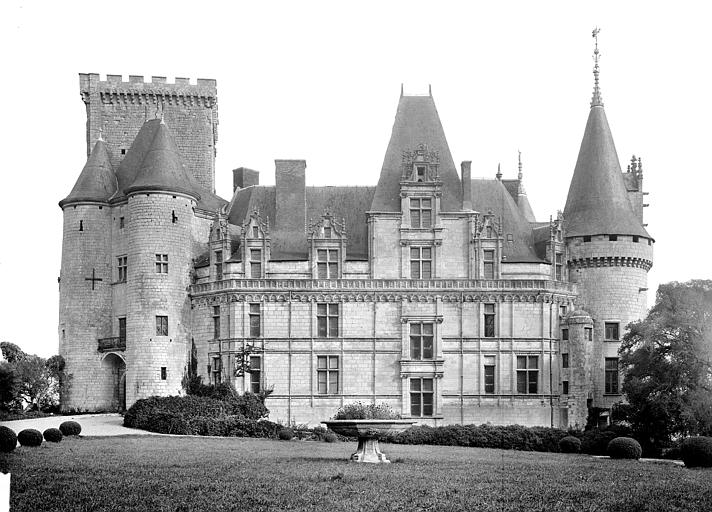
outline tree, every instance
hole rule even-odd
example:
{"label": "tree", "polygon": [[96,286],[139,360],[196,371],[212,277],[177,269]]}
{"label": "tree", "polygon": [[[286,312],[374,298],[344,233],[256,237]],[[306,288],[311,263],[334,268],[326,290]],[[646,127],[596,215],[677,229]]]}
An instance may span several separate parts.
{"label": "tree", "polygon": [[46,409],[57,405],[59,396],[59,379],[57,373],[57,365],[61,364],[63,372],[63,358],[61,362],[52,357],[52,363],[48,366],[48,361],[39,356],[25,353],[16,345],[9,342],[1,342],[0,348],[4,357],[12,368],[16,380],[15,397],[27,403],[29,408]]}
{"label": "tree", "polygon": [[14,370],[11,364],[5,361],[0,361],[0,410],[8,411],[16,408],[20,405],[17,402],[17,381]]}
{"label": "tree", "polygon": [[655,304],[644,320],[630,324],[619,351],[624,378],[622,389],[627,398],[626,415],[639,439],[650,448],[658,450],[677,438],[688,435],[712,435],[712,280],[694,280],[685,283],[671,282],[658,287]]}

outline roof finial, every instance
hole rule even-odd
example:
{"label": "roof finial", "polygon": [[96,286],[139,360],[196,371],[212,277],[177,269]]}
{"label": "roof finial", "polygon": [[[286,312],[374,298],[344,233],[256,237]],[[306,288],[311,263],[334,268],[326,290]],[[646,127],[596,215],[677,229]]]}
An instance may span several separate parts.
{"label": "roof finial", "polygon": [[401,83],[400,92],[400,96],[403,97],[404,93],[404,88],[403,83]]}
{"label": "roof finial", "polygon": [[99,134],[97,139],[97,143],[99,141],[104,141],[103,136],[103,127],[99,127]]}
{"label": "roof finial", "polygon": [[599,60],[598,39],[598,35],[601,29],[597,27],[592,30],[592,36],[595,42],[594,55],[594,61],[595,63],[593,72],[594,74],[594,89],[592,98],[591,103],[591,107],[598,106],[603,107],[603,103],[600,89],[599,84]]}
{"label": "roof finial", "polygon": [[501,169],[501,163],[498,163],[498,170],[496,176],[497,180],[501,180],[502,176]]}
{"label": "roof finial", "polygon": [[522,168],[521,152],[522,151],[518,150],[518,179],[521,183],[523,177]]}
{"label": "roof finial", "polygon": [[431,84],[428,85],[429,89],[429,96],[432,97],[432,88]]}

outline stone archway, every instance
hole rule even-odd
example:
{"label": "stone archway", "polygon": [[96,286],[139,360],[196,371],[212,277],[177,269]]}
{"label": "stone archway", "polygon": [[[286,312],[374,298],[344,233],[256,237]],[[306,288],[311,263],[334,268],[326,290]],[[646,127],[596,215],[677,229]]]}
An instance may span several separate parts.
{"label": "stone archway", "polygon": [[103,387],[104,402],[108,410],[115,411],[123,411],[126,407],[126,365],[122,355],[114,352],[110,352],[105,355],[102,360],[102,366],[104,370],[105,380]]}

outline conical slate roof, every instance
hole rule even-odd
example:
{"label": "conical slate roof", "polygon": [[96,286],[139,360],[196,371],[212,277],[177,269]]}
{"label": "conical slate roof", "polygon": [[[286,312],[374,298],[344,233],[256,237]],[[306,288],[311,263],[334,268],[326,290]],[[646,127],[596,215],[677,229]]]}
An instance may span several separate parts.
{"label": "conical slate roof", "polygon": [[603,106],[600,102],[593,102],[589,115],[570,187],[564,212],[567,236],[578,236],[604,234],[618,234],[650,237],[633,210],[629,200],[614,143]]}
{"label": "conical slate roof", "polygon": [[104,141],[100,139],[96,143],[83,169],[72,190],[68,196],[58,203],[62,207],[71,203],[90,201],[95,202],[106,202],[117,191],[117,179],[111,164],[108,150]]}
{"label": "conical slate roof", "polygon": [[372,211],[398,212],[401,208],[399,191],[402,172],[402,152],[408,150],[413,151],[421,144],[426,144],[429,151],[437,151],[439,155],[439,173],[442,184],[441,210],[446,211],[460,211],[462,205],[460,180],[458,176],[432,96],[401,96],[398,106],[391,137],[386,153],[379,180],[371,206]]}
{"label": "conical slate roof", "polygon": [[126,190],[126,193],[149,190],[156,190],[182,193],[199,199],[198,188],[186,170],[172,136],[165,124],[161,122],[157,127],[149,148],[144,157],[134,181]]}

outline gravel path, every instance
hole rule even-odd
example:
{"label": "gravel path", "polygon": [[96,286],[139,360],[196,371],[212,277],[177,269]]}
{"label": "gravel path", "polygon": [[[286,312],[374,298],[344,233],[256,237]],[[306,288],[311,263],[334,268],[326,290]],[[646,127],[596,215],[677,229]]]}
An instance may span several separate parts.
{"label": "gravel path", "polygon": [[42,432],[46,429],[52,427],[58,428],[61,423],[65,421],[72,420],[77,421],[82,427],[81,436],[107,436],[130,435],[152,435],[153,433],[147,431],[128,428],[123,426],[123,417],[117,413],[109,414],[84,415],[70,416],[58,416],[39,418],[8,421],[0,422],[0,424],[8,427],[12,429],[17,433],[22,430],[28,428],[36,429]]}

